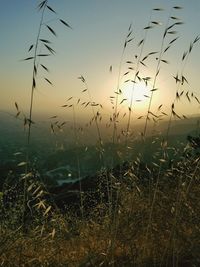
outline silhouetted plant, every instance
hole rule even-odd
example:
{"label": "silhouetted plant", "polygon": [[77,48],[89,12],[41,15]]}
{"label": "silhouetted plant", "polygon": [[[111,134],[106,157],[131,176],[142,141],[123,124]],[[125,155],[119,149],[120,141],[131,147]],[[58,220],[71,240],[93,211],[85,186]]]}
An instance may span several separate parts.
{"label": "silhouetted plant", "polygon": [[[28,175],[30,171],[30,156],[29,158],[30,150],[29,152],[30,146],[31,132],[32,124],[34,124],[33,115],[34,93],[38,85],[38,72],[42,69],[48,74],[49,70],[47,66],[41,63],[41,59],[45,57],[45,58],[55,54],[57,52],[52,48],[51,41],[47,38],[43,38],[41,30],[46,27],[52,35],[56,37],[57,35],[54,29],[49,24],[49,22],[45,22],[45,12],[49,12],[55,15],[57,14],[55,10],[49,5],[48,0],[43,0],[45,1],[40,1],[37,7],[39,12],[41,12],[40,22],[39,24],[38,31],[35,43],[30,46],[28,50],[29,53],[33,52],[32,55],[25,58],[24,61],[33,61],[32,79],[31,94],[30,100],[29,113],[28,117],[24,116],[24,126],[28,125],[27,142],[27,146],[26,161],[18,164],[18,166],[26,166],[25,174],[24,179],[24,196],[23,205],[24,209],[22,219],[23,224],[25,224],[25,216],[27,201],[27,183]],[[72,28],[69,24],[62,19],[56,18],[60,23],[69,28]],[[45,75],[44,79],[48,84],[53,85],[49,78]],[[15,103],[16,108],[18,112],[16,116],[19,116],[19,109],[17,103]],[[40,44],[42,48],[39,47]]]}

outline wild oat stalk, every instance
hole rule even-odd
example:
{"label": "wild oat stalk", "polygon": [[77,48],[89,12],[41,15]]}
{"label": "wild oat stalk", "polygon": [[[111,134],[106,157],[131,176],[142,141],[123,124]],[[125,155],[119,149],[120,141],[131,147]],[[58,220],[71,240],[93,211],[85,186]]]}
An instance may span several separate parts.
{"label": "wild oat stalk", "polygon": [[[183,53],[181,61],[183,62],[182,70],[181,71],[180,75],[173,76],[176,82],[177,86],[177,88],[175,94],[175,98],[171,106],[171,111],[166,134],[165,139],[166,145],[168,142],[168,140],[173,117],[177,117],[178,119],[182,119],[181,118],[175,111],[175,103],[176,99],[178,101],[183,95],[184,97],[184,90],[180,92],[180,86],[183,86],[185,82],[188,83],[188,82],[185,76],[184,71],[185,68],[189,57],[192,51],[194,44],[198,42],[200,38],[197,36],[194,40],[194,41],[190,43],[189,49]],[[180,175],[179,182],[177,189],[177,196],[176,200],[174,204],[175,208],[175,214],[173,223],[170,235],[170,237],[164,252],[162,256],[161,264],[162,264],[170,245],[170,243],[173,243],[173,266],[175,266],[175,256],[176,242],[175,238],[176,230],[178,226],[178,222],[180,211],[182,195],[181,196],[182,186],[182,175]],[[185,95],[187,98],[190,103],[191,101],[189,95],[188,96],[189,90]],[[192,95],[196,100],[199,104],[199,101],[197,97],[192,94]],[[183,118],[187,118],[184,116],[183,114]],[[197,167],[198,169],[198,165],[197,163]],[[196,168],[195,171],[196,173]],[[192,178],[191,181],[193,180]]]}
{"label": "wild oat stalk", "polygon": [[174,8],[175,9],[182,9],[182,7],[177,6],[173,6],[175,7],[172,7],[168,17],[162,38],[160,50],[159,55],[157,59],[156,71],[155,72],[151,94],[150,98],[144,127],[143,135],[145,138],[147,129],[149,118],[150,113],[151,115],[151,108],[154,92],[158,90],[156,87],[157,78],[160,72],[161,64],[162,63],[168,64],[168,61],[164,59],[163,60],[163,56],[168,49],[170,49],[171,45],[178,39],[176,38],[175,38],[171,41],[169,43],[165,48],[165,44],[166,38],[168,35],[172,35],[176,34],[176,31],[172,30],[174,27],[182,24],[182,22],[176,22],[169,25],[170,21],[174,19],[174,18],[171,14]]}
{"label": "wild oat stalk", "polygon": [[[153,113],[150,111],[154,93],[157,89],[155,88],[156,86],[157,78],[159,74],[162,61],[164,63],[168,63],[163,57],[164,54],[171,46],[177,39],[177,37],[175,38],[171,41],[170,42],[166,48],[165,47],[165,42],[167,34],[174,34],[177,32],[171,30],[174,26],[182,24],[182,22],[178,22],[172,23],[169,27],[170,19],[174,19],[171,15],[172,10],[175,9],[181,9],[181,7],[176,6],[171,9],[164,31],[162,38],[161,46],[159,55],[157,59],[158,61],[156,68],[156,70],[153,83],[153,87],[151,91],[151,94],[148,107],[146,118],[143,135],[145,138],[147,129],[147,125],[149,118],[149,114]],[[151,226],[153,215],[154,208],[158,191],[158,187],[160,182],[160,176],[163,162],[165,162],[166,153],[165,152],[166,142],[163,141],[161,144],[162,150],[162,155],[160,160],[159,169],[154,190],[153,199],[150,208],[150,210],[148,222],[146,230],[145,238],[146,242],[148,240],[149,232]],[[143,253],[145,253],[146,249],[144,245],[144,248]]]}
{"label": "wild oat stalk", "polygon": [[[194,41],[190,43],[189,49],[183,53],[181,61],[183,62],[182,70],[181,71],[180,75],[173,76],[173,77],[175,80],[177,85],[177,89],[176,89],[174,101],[172,103],[171,107],[171,111],[169,119],[166,133],[166,137],[165,138],[167,142],[168,140],[173,117],[177,117],[177,118],[181,119],[179,115],[175,112],[175,103],[176,99],[178,101],[184,94],[184,90],[181,92],[179,92],[180,88],[180,86],[184,85],[185,81],[187,84],[188,82],[185,76],[184,75],[184,71],[188,61],[190,55],[192,51],[195,44],[200,40],[200,36],[197,36],[194,40]],[[190,100],[191,102],[189,95],[188,96],[189,91],[187,91],[185,95],[190,103]],[[194,97],[196,101],[200,104],[200,102],[198,98],[192,93],[192,97]],[[183,118],[185,117],[183,114]]]}
{"label": "wild oat stalk", "polygon": [[[104,107],[100,104],[93,101],[89,88],[85,78],[81,75],[79,78],[84,84],[85,85],[85,89],[82,91],[83,93],[87,92],[89,100],[87,103],[84,103],[84,107],[91,106],[91,108],[93,116],[91,121],[90,122],[91,125],[94,120],[96,128],[98,139],[98,149],[100,157],[100,159],[102,162],[102,168],[106,168],[105,157],[104,150],[104,146],[102,138],[99,124],[98,120],[100,119],[101,121],[101,115],[98,110],[96,113],[94,107],[100,106],[102,108]],[[107,190],[109,206],[109,213],[111,219],[112,213],[113,198],[112,195],[112,174],[110,178],[107,172],[105,174],[106,176]]]}
{"label": "wild oat stalk", "polygon": [[[152,21],[151,19],[152,17],[152,13],[151,11],[150,18],[148,24],[144,29],[145,31],[144,36],[140,42],[138,43],[138,47],[142,47],[140,49],[139,56],[137,56],[137,61],[136,65],[134,78],[132,82],[133,82],[131,93],[131,97],[130,104],[128,108],[128,118],[126,132],[125,146],[127,147],[128,143],[128,137],[130,129],[131,121],[132,110],[133,104],[133,100],[135,88],[136,80],[139,79],[140,79],[139,74],[140,70],[140,66],[141,64],[144,65],[144,61],[150,56],[157,53],[158,52],[151,52],[149,53],[142,59],[144,48],[146,42],[147,36],[148,31],[154,27],[151,25],[160,25],[160,23],[156,21]],[[156,11],[162,11],[162,9],[158,8],[152,10]],[[147,79],[146,82],[147,84]]]}
{"label": "wild oat stalk", "polygon": [[74,104],[72,105],[73,113],[73,128],[75,141],[76,157],[78,173],[79,184],[80,198],[80,208],[82,219],[84,215],[83,195],[82,189],[81,174],[80,165],[80,161],[78,153],[79,140],[78,135],[77,128],[76,113]]}
{"label": "wild oat stalk", "polygon": [[[72,129],[73,127],[73,133],[75,146],[75,150],[76,162],[78,174],[79,185],[80,201],[80,208],[82,219],[84,215],[83,195],[82,188],[81,175],[80,160],[78,150],[80,144],[79,143],[79,138],[77,124],[76,110],[75,107],[76,106],[79,104],[80,100],[79,98],[76,104],[71,103],[68,101],[72,101],[73,97],[72,96],[68,98],[66,102],[67,104],[62,105],[61,107],[65,108],[69,108],[72,109],[72,114],[73,120],[72,118],[73,124]],[[60,125],[62,128],[62,124],[64,125],[64,122]]]}
{"label": "wild oat stalk", "polygon": [[[54,49],[50,46],[50,41],[46,39],[42,39],[41,36],[41,31],[43,27],[47,28],[50,33],[55,36],[56,36],[56,32],[46,23],[45,24],[44,19],[45,11],[48,11],[47,10],[52,13],[56,14],[55,10],[51,7],[48,4],[48,0],[43,0],[45,1],[41,1],[38,5],[38,11],[42,12],[41,13],[41,16],[37,35],[35,43],[30,46],[28,52],[34,51],[33,55],[28,57],[24,59],[26,61],[33,60],[32,82],[31,91],[29,111],[29,115],[27,119],[25,116],[25,122],[28,126],[27,141],[26,164],[25,172],[24,185],[23,213],[22,220],[23,225],[25,225],[25,217],[27,198],[27,182],[28,172],[30,169],[30,144],[32,124],[34,123],[32,119],[33,115],[34,93],[37,86],[37,76],[38,72],[39,64],[40,59],[44,57],[49,57],[49,56],[54,54],[55,53]],[[39,52],[39,44],[43,45],[43,46],[48,53],[44,52],[44,53]],[[61,19],[56,19],[58,20],[63,24],[68,27],[71,28],[71,26],[63,20]],[[45,65],[41,64],[40,65],[47,73],[48,69]],[[45,77],[44,79],[47,83],[52,85],[52,83],[49,79]]]}
{"label": "wild oat stalk", "polygon": [[[160,267],[163,266],[164,260],[167,255],[168,250],[170,249],[170,245],[172,245],[173,253],[172,258],[174,267],[177,266],[176,263],[177,259],[176,254],[177,247],[176,249],[176,232],[178,228],[178,223],[180,219],[181,212],[185,203],[187,204],[187,200],[191,186],[195,179],[198,175],[197,174],[199,170],[200,163],[200,159],[198,156],[197,158],[193,160],[189,159],[189,160],[183,162],[181,166],[182,167],[184,171],[181,172],[181,170],[179,166],[179,169],[180,173],[178,186],[177,189],[176,193],[177,195],[176,200],[172,207],[175,211],[172,225],[169,238],[167,241],[166,246],[164,250],[161,258]],[[186,180],[182,179],[186,177],[190,179],[187,185]],[[194,165],[194,170],[192,170],[192,169]]]}
{"label": "wild oat stalk", "polygon": [[[185,52],[183,53],[182,60],[183,64],[182,69],[180,75],[177,74],[177,75],[173,77],[176,81],[177,87],[175,94],[175,98],[171,106],[171,111],[166,134],[164,141],[167,147],[171,124],[172,122],[172,117],[177,117],[178,119],[182,119],[181,118],[175,111],[175,101],[181,100],[180,99],[184,94],[184,90],[181,91],[183,92],[179,92],[180,86],[184,85],[185,81],[187,84],[188,82],[184,75],[184,70],[186,66],[189,56],[192,50],[195,43],[199,41],[199,36],[197,36],[194,40],[194,41],[190,43],[189,49]],[[182,186],[182,175],[180,175],[179,181],[177,189],[177,196],[176,200],[174,204],[175,208],[175,214],[171,232],[170,235],[169,242],[168,242],[165,250],[162,256],[161,262],[161,266],[162,264],[167,252],[171,241],[173,244],[173,266],[176,266],[175,257],[176,259],[176,240],[175,238],[176,230],[178,226],[178,221],[180,212],[181,202],[182,194],[181,196]],[[190,100],[191,102],[189,95],[188,96],[189,90],[185,95],[190,103]],[[192,96],[195,97],[196,101],[199,102],[198,98],[192,94]],[[184,116],[183,114],[183,118],[187,118]]]}
{"label": "wild oat stalk", "polygon": [[[154,93],[157,89],[156,86],[157,78],[160,72],[161,63],[168,63],[168,61],[164,59],[163,58],[164,53],[169,49],[170,49],[171,45],[176,41],[178,37],[175,38],[171,41],[169,43],[165,49],[165,44],[166,38],[168,34],[174,34],[177,32],[175,31],[171,31],[171,29],[175,26],[183,24],[181,23],[183,22],[178,22],[172,23],[169,27],[170,20],[174,18],[171,14],[173,9],[182,9],[182,8],[178,6],[174,6],[171,10],[168,17],[164,31],[162,38],[159,56],[157,57],[158,62],[156,68],[156,70],[153,82],[153,87],[151,91],[151,94],[148,107],[145,123],[143,135],[145,138],[146,134],[148,121],[149,119],[149,115],[154,113],[150,111]],[[148,222],[145,237],[146,242],[149,234],[149,230],[151,226],[153,215],[154,208],[158,191],[158,187],[160,182],[160,176],[163,162],[165,162],[166,153],[165,150],[167,144],[163,141],[161,144],[162,149],[162,153],[160,161],[158,175],[156,181],[156,185],[154,190],[153,199],[150,208],[149,218]],[[145,252],[145,246],[144,248],[144,254]]]}
{"label": "wild oat stalk", "polygon": [[[118,107],[119,105],[119,97],[122,93],[120,86],[121,80],[124,75],[122,77],[122,68],[125,52],[128,45],[128,44],[132,42],[134,38],[132,35],[133,31],[132,28],[132,24],[129,25],[129,26],[127,35],[126,35],[122,51],[119,64],[117,80],[117,84],[115,92],[116,97],[113,96],[111,101],[112,105],[113,112],[110,118],[110,121],[113,125],[112,140],[113,150],[113,154],[112,161],[113,161],[114,161],[114,157],[115,149],[114,145],[116,144],[117,138],[117,128],[119,113]],[[112,207],[113,199],[112,195],[113,185],[113,179],[112,174],[110,178],[110,184],[108,179],[107,180],[108,188],[109,188],[108,192],[110,197],[110,208],[110,215],[112,215]],[[114,164],[113,162],[112,162],[112,168]],[[115,98],[115,104],[113,101]]]}
{"label": "wild oat stalk", "polygon": [[103,108],[101,104],[93,102],[92,96],[89,89],[86,79],[81,75],[79,78],[84,84],[85,85],[85,89],[81,92],[87,92],[89,101],[85,104],[85,108],[86,107],[89,105],[91,108],[93,116],[93,119],[95,123],[97,134],[98,140],[98,144],[100,152],[100,157],[102,160],[103,156],[103,152],[104,150],[103,146],[103,142],[101,134],[101,132],[98,120],[100,116],[100,112],[98,111],[96,112],[94,108],[100,106],[102,108]]}
{"label": "wild oat stalk", "polygon": [[113,128],[112,141],[113,145],[114,145],[116,141],[117,131],[117,120],[119,116],[118,108],[119,102],[119,95],[122,93],[120,87],[121,77],[122,67],[125,51],[127,47],[127,46],[131,41],[132,43],[133,37],[131,36],[132,34],[132,25],[131,23],[128,29],[128,33],[126,36],[122,51],[122,52],[119,65],[117,81],[117,87],[115,93],[116,94],[115,101],[114,111],[112,116]]}

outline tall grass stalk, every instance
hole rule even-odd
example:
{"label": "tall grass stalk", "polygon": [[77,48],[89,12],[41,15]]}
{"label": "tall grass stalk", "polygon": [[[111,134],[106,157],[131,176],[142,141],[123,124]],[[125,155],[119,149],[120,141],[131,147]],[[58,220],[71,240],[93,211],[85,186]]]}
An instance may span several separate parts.
{"label": "tall grass stalk", "polygon": [[[90,103],[92,113],[96,128],[98,141],[98,145],[99,156],[102,164],[101,165],[102,168],[106,168],[104,150],[104,146],[101,134],[100,126],[98,120],[99,114],[100,116],[99,111],[95,112],[94,105],[93,106],[94,101],[93,100],[90,92],[89,87],[86,80],[83,76],[80,76],[79,79],[84,83],[85,87],[84,92],[87,91],[87,96],[88,94],[89,101],[86,105],[89,103]],[[112,213],[112,206],[113,202],[112,197],[112,178],[109,178],[107,171],[105,173],[106,177],[107,189],[107,191],[109,206],[109,215],[111,219]],[[111,179],[111,183],[110,184],[110,179]],[[99,107],[99,102],[98,105]],[[100,106],[102,107],[101,104]]]}
{"label": "tall grass stalk", "polygon": [[175,102],[177,99],[177,101],[181,99],[182,94],[181,92],[179,96],[179,94],[180,86],[184,84],[187,80],[184,75],[184,71],[186,67],[189,57],[192,51],[195,44],[200,40],[200,36],[198,36],[193,40],[195,41],[191,42],[189,47],[187,51],[184,52],[181,60],[183,63],[183,65],[179,76],[177,72],[177,74],[174,78],[176,82],[177,86],[177,89],[176,89],[174,101],[172,102],[170,115],[167,127],[166,136],[165,138],[167,142],[169,137],[170,131],[170,130],[172,122],[172,119],[175,115],[177,118],[177,114],[175,111]]}
{"label": "tall grass stalk", "polygon": [[[177,74],[174,78],[176,81],[177,87],[174,100],[172,103],[171,107],[171,111],[168,123],[166,135],[165,139],[167,143],[169,138],[170,130],[172,122],[172,118],[176,116],[180,119],[180,117],[175,111],[175,101],[181,100],[180,99],[182,95],[182,93],[179,94],[180,86],[182,86],[187,80],[184,75],[184,71],[190,55],[192,51],[194,44],[200,40],[199,36],[197,36],[194,40],[194,41],[190,43],[189,49],[187,51],[183,53],[182,60],[183,64],[182,69],[180,75]],[[178,226],[178,222],[180,211],[182,199],[182,176],[180,176],[180,180],[177,189],[177,196],[174,206],[175,204],[175,213],[174,220],[171,231],[169,240],[166,246],[166,248],[164,252],[162,257],[161,264],[163,262],[171,242],[173,245],[173,265],[174,267],[179,263],[176,263],[176,258],[179,259],[176,256],[176,230]],[[198,168],[198,164],[197,163],[194,173],[195,173]],[[192,177],[191,179],[190,183],[192,183],[193,179]]]}
{"label": "tall grass stalk", "polygon": [[26,211],[27,195],[27,176],[29,168],[30,162],[29,163],[30,157],[30,145],[31,131],[33,111],[34,93],[34,91],[36,87],[36,81],[37,71],[36,64],[38,48],[39,40],[43,23],[44,18],[44,14],[47,6],[48,1],[44,1],[42,5],[41,6],[42,11],[41,16],[38,32],[35,44],[33,60],[32,82],[31,91],[30,101],[29,112],[28,125],[27,142],[26,161],[25,174],[24,183],[23,202],[23,206],[22,223],[24,227],[25,225],[25,215]]}
{"label": "tall grass stalk", "polygon": [[[24,183],[23,202],[23,206],[22,223],[25,227],[25,215],[26,211],[27,193],[27,185],[28,171],[29,173],[31,167],[30,160],[30,148],[31,132],[33,121],[32,119],[33,117],[34,93],[37,86],[37,76],[39,64],[39,61],[41,57],[46,57],[55,54],[55,51],[49,46],[50,42],[50,41],[45,39],[41,39],[41,31],[44,26],[47,28],[52,35],[56,36],[56,32],[46,23],[44,22],[44,18],[45,12],[48,8],[48,11],[54,13],[52,14],[56,14],[56,13],[48,4],[48,0],[44,0],[39,2],[38,7],[38,11],[41,11],[40,23],[39,24],[38,31],[36,39],[35,44],[31,45],[28,52],[32,51],[34,48],[34,51],[33,56],[25,58],[24,60],[26,61],[33,60],[32,81],[30,101],[29,110],[29,116],[27,119],[25,116],[25,125],[28,124],[27,143],[26,155],[25,170]],[[45,48],[48,52],[50,54],[45,54],[38,52],[39,50],[39,43],[41,43]],[[57,18],[60,22],[66,26],[66,27],[71,28],[71,26],[63,20]],[[43,69],[47,72],[49,71],[47,67],[42,64],[40,64]],[[52,85],[51,81],[47,78],[43,78],[48,84]]]}
{"label": "tall grass stalk", "polygon": [[151,111],[151,107],[153,99],[154,94],[157,89],[156,86],[158,76],[160,72],[161,64],[162,63],[168,63],[163,57],[164,53],[170,48],[172,43],[177,40],[176,39],[176,38],[169,43],[168,47],[164,48],[165,44],[166,38],[168,34],[172,34],[176,33],[175,31],[171,31],[171,29],[175,26],[182,24],[181,22],[176,22],[170,25],[169,24],[171,20],[171,16],[173,9],[181,9],[181,7],[175,6],[176,7],[172,7],[169,13],[169,14],[164,30],[161,41],[160,51],[157,59],[157,63],[154,77],[153,82],[153,84],[149,101],[145,122],[143,134],[144,138],[146,135],[149,118],[149,115]]}
{"label": "tall grass stalk", "polygon": [[156,182],[154,190],[153,197],[150,208],[149,216],[146,230],[145,237],[143,252],[145,256],[146,250],[146,245],[148,240],[149,234],[149,232],[151,228],[152,220],[153,216],[154,206],[156,202],[157,192],[158,194],[158,189],[160,178],[161,171],[162,167],[162,164],[160,162],[158,173],[156,180]]}
{"label": "tall grass stalk", "polygon": [[80,161],[78,151],[79,143],[79,139],[78,135],[77,128],[76,113],[74,104],[72,105],[73,115],[73,127],[75,143],[76,157],[77,165],[78,175],[79,183],[80,199],[80,209],[82,218],[83,220],[84,214],[84,209],[83,198],[82,185],[81,178]]}
{"label": "tall grass stalk", "polygon": [[[92,96],[90,92],[89,87],[86,80],[83,76],[80,76],[79,79],[83,82],[85,86],[85,90],[83,91],[87,91],[88,98],[89,100],[89,104],[91,108],[92,113],[94,120],[97,133],[98,143],[100,150],[100,158],[102,158],[103,152],[103,142],[101,134],[100,126],[99,125],[98,118],[100,114],[99,115],[99,111],[95,112],[94,105],[95,104],[92,98]],[[99,106],[99,102],[97,105]]]}
{"label": "tall grass stalk", "polygon": [[[171,12],[172,14],[173,9],[181,9],[181,7],[177,7],[172,7],[168,17],[162,38],[159,56],[158,57],[158,64],[157,62],[156,70],[153,82],[153,89],[152,89],[148,107],[145,123],[143,135],[144,137],[146,136],[147,126],[148,121],[152,102],[153,99],[154,91],[158,89],[154,88],[156,87],[157,78],[159,74],[161,65],[162,62],[167,63],[167,61],[163,59],[163,54],[165,53],[166,49],[168,50],[171,46],[169,46],[177,40],[177,38],[174,39],[170,42],[168,47],[164,49],[167,34],[171,32],[168,31],[174,27],[174,26],[182,24],[183,23],[174,23],[169,26],[170,21],[171,17]],[[165,161],[166,154],[165,150],[166,144],[164,141],[161,145],[162,149],[162,154],[159,165],[159,169],[155,187],[154,189],[153,198],[150,208],[149,218],[148,222],[145,236],[145,240],[149,239],[148,238],[149,229],[150,229],[152,221],[154,207],[158,191],[158,187],[160,182],[160,177],[162,166],[162,162]],[[145,253],[145,248],[144,251]]]}
{"label": "tall grass stalk", "polygon": [[116,142],[117,132],[117,121],[119,114],[118,114],[119,96],[121,93],[120,86],[122,71],[122,67],[125,53],[128,43],[129,43],[134,39],[131,37],[132,31],[132,25],[131,23],[128,29],[128,33],[126,36],[123,47],[122,52],[120,59],[118,71],[117,81],[117,85],[115,93],[116,95],[115,100],[114,111],[112,116],[113,124],[113,129],[112,140],[113,146]]}
{"label": "tall grass stalk", "polygon": [[189,161],[182,164],[185,165],[185,168],[187,171],[186,175],[190,178],[190,180],[187,186],[183,187],[183,177],[183,173],[180,173],[179,181],[178,186],[176,192],[177,195],[175,203],[173,203],[173,208],[175,209],[173,223],[171,228],[170,235],[167,242],[161,258],[160,267],[163,266],[164,261],[167,256],[167,253],[170,248],[172,249],[173,253],[172,252],[172,257],[173,267],[177,266],[178,258],[176,254],[177,249],[176,240],[176,232],[179,226],[178,224],[181,214],[181,213],[184,203],[186,203],[188,195],[189,195],[189,191],[194,180],[198,172],[200,164],[200,159],[199,157],[196,159],[194,159],[195,167],[194,171],[191,174],[191,168],[187,168],[187,164],[191,164],[191,162]]}
{"label": "tall grass stalk", "polygon": [[181,191],[182,183],[182,175],[180,175],[179,182],[177,190],[177,194],[176,201],[174,204],[173,208],[175,209],[175,213],[173,223],[171,229],[170,236],[165,249],[161,258],[161,260],[160,267],[163,266],[164,259],[165,259],[169,248],[171,243],[173,250],[173,266],[175,266],[174,261],[175,263],[175,252],[174,254],[175,248],[175,233],[177,225],[177,221],[180,214],[181,197],[182,189]]}
{"label": "tall grass stalk", "polygon": [[126,133],[125,145],[127,148],[128,144],[128,137],[130,129],[131,123],[131,119],[133,104],[133,100],[135,88],[136,80],[138,75],[141,62],[142,55],[144,50],[145,42],[146,44],[147,35],[148,31],[150,28],[152,13],[153,12],[151,12],[149,21],[147,26],[145,30],[144,36],[140,42],[139,42],[138,46],[142,45],[141,46],[141,47],[137,61],[135,71],[131,93],[131,97],[130,104],[128,108],[128,120],[127,122]]}
{"label": "tall grass stalk", "polygon": [[[113,151],[113,156],[112,161],[114,161],[115,147],[116,142],[117,144],[117,128],[119,113],[118,109],[119,105],[119,95],[123,94],[120,88],[120,87],[122,76],[122,70],[123,62],[125,54],[126,49],[128,45],[128,44],[132,42],[134,38],[132,36],[133,31],[132,28],[132,22],[129,26],[127,35],[126,35],[122,51],[121,55],[118,69],[117,84],[115,92],[114,92],[116,96],[115,97],[115,103],[113,107],[112,121],[113,125],[112,139]],[[110,216],[112,216],[112,211],[113,197],[112,191],[113,189],[113,178],[111,174],[110,181],[110,193],[109,191],[110,197]],[[112,162],[112,167],[114,166],[114,162]]]}

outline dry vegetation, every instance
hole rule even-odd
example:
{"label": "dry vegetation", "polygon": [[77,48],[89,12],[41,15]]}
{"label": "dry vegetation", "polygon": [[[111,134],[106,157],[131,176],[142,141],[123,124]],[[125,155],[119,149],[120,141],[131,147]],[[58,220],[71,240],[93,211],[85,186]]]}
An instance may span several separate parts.
{"label": "dry vegetation", "polygon": [[[64,210],[56,203],[38,174],[36,168],[32,166],[29,149],[31,137],[34,91],[37,86],[37,74],[40,68],[48,73],[48,68],[39,62],[43,57],[54,53],[49,40],[41,36],[41,27],[47,27],[52,35],[57,35],[51,26],[44,24],[44,12],[56,13],[48,4],[48,0],[39,2],[38,8],[41,13],[41,18],[36,43],[30,47],[29,52],[34,51],[33,56],[25,57],[25,61],[33,61],[33,69],[30,110],[28,117],[23,117],[20,107],[15,103],[17,111],[16,118],[22,118],[27,129],[27,153],[24,161],[19,163],[18,167],[25,168],[25,173],[21,175],[9,174],[4,184],[0,197],[1,220],[0,231],[0,266],[7,266],[106,266],[152,266],[195,267],[200,266],[199,248],[200,228],[199,216],[200,212],[199,196],[200,192],[200,171],[198,145],[195,141],[182,148],[170,147],[168,140],[170,133],[172,118],[181,119],[182,115],[176,113],[176,107],[177,101],[184,97],[199,104],[198,96],[184,87],[188,82],[184,70],[185,66],[194,46],[198,43],[199,37],[194,38],[189,47],[182,55],[183,66],[174,77],[175,83],[175,99],[172,103],[167,132],[160,137],[152,137],[151,150],[155,143],[160,143],[155,148],[151,164],[143,163],[143,151],[131,159],[129,153],[132,131],[132,123],[134,84],[141,80],[151,84],[148,109],[144,122],[144,129],[140,138],[143,147],[149,145],[146,135],[149,121],[156,123],[167,115],[162,109],[162,104],[158,105],[156,113],[152,111],[152,100],[157,90],[157,80],[162,64],[167,64],[166,53],[176,43],[177,37],[175,29],[183,23],[173,13],[169,15],[168,21],[164,28],[160,42],[161,46],[159,52],[150,51],[144,55],[144,49],[149,31],[152,27],[160,27],[160,23],[151,18],[144,30],[144,38],[137,43],[138,54],[133,71],[131,67],[132,62],[128,61],[128,71],[123,74],[122,65],[127,47],[133,42],[132,24],[130,26],[123,47],[115,96],[111,99],[112,111],[107,127],[112,128],[111,141],[113,148],[113,158],[117,156],[120,162],[118,166],[105,170],[105,149],[101,131],[102,120],[101,109],[101,104],[94,102],[86,81],[83,76],[79,77],[85,86],[83,91],[87,93],[88,101],[82,102],[81,98],[74,102],[71,96],[63,107],[72,110],[73,120],[74,141],[77,149],[77,168],[80,176],[80,158],[78,153],[80,128],[76,120],[76,109],[77,105],[90,108],[92,117],[88,125],[94,125],[97,135],[97,141],[96,148],[99,154],[99,159],[102,164],[102,171],[96,174],[93,181],[98,181],[93,192],[85,190],[81,181],[79,185],[79,201],[74,212],[72,203]],[[133,84],[131,100],[126,116],[120,113],[120,106],[125,100],[120,88],[121,83],[131,82],[123,79],[133,74],[131,80]],[[156,56],[155,77],[141,77],[140,72],[146,63],[146,59]],[[52,134],[64,127],[65,123],[53,121],[51,125]],[[38,53],[38,43],[42,43],[47,52]],[[121,132],[119,120],[127,121],[125,129]],[[118,149],[119,139],[123,140],[123,150]],[[68,28],[72,27],[60,18],[61,23]],[[175,12],[182,7],[174,6],[171,11]],[[160,8],[155,8],[153,12],[162,12]],[[17,183],[13,185],[13,177],[17,178]],[[45,78],[47,83],[51,84],[50,78]]]}
{"label": "dry vegetation", "polygon": [[[47,208],[40,206],[40,212],[33,207],[34,217],[28,218],[28,227],[24,233],[19,227],[20,223],[20,210],[15,207],[11,210],[10,217],[6,217],[9,224],[1,224],[1,266],[199,266],[199,217],[200,207],[198,199],[199,193],[199,163],[198,159],[176,164],[173,168],[161,173],[161,182],[156,187],[157,179],[157,170],[144,177],[145,172],[137,171],[136,166],[130,167],[118,174],[114,182],[113,189],[116,193],[112,205],[112,214],[109,214],[108,206],[101,202],[90,208],[89,212],[85,209],[85,217],[73,215],[70,211],[62,214],[54,209],[46,213]],[[156,196],[154,191],[157,187]]]}

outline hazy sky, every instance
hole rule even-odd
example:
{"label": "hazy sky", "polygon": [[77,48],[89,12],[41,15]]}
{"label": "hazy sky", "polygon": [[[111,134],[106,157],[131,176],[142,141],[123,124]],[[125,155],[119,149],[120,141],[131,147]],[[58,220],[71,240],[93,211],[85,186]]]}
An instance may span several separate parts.
{"label": "hazy sky", "polygon": [[[200,32],[200,0],[194,0],[80,0],[69,1],[63,0],[52,1],[48,4],[57,11],[56,16],[51,12],[45,12],[45,22],[57,32],[57,39],[44,27],[41,34],[41,38],[52,40],[52,48],[56,51],[56,55],[40,61],[51,70],[49,74],[42,69],[38,70],[38,86],[35,92],[34,107],[35,113],[42,111],[50,115],[59,114],[64,110],[60,106],[65,104],[69,97],[74,96],[74,104],[80,96],[81,101],[88,101],[88,97],[81,91],[85,89],[84,84],[77,78],[81,75],[85,76],[92,99],[103,104],[105,114],[109,114],[111,110],[109,97],[115,95],[119,73],[120,71],[120,87],[124,92],[123,98],[129,98],[128,87],[123,84],[123,75],[127,70],[128,66],[126,61],[134,61],[140,50],[137,45],[144,35],[144,27],[148,25],[152,8],[163,8],[164,12],[152,12],[152,21],[158,21],[163,24],[148,31],[144,47],[143,56],[151,52],[160,50],[163,31],[172,6],[183,6],[181,10],[173,9],[171,15],[179,18],[185,23],[174,28],[178,33],[167,37],[164,47],[174,38],[179,36],[179,38],[169,50],[163,58],[171,64],[161,64],[161,70],[156,85],[159,89],[155,94],[154,109],[161,104],[166,111],[174,98],[176,87],[175,80],[171,77],[182,70],[181,59],[184,51],[188,50],[189,44]],[[25,112],[29,105],[30,92],[32,79],[32,61],[21,61],[21,59],[31,56],[32,52],[28,53],[28,49],[35,41],[37,34],[41,13],[37,11],[36,6],[41,1],[27,0],[0,0],[1,4],[0,13],[0,28],[1,32],[0,53],[1,64],[0,69],[0,110],[14,111],[15,100]],[[192,91],[200,98],[200,88],[198,80],[200,65],[200,43],[197,43],[190,56],[184,70],[184,74],[190,84],[184,88],[185,92]],[[135,100],[143,100],[135,104],[136,115],[145,113],[149,100],[142,95],[150,94],[151,84],[145,89],[140,86],[137,90],[145,91],[135,96]],[[147,68],[141,65],[140,72],[143,77],[150,76],[154,78],[157,61],[153,55],[147,62]],[[182,104],[177,104],[179,112],[186,114],[199,112],[199,105],[195,101],[191,104],[186,100],[182,100]],[[124,42],[130,23],[132,23],[134,41],[129,43],[122,59],[121,73],[119,67]],[[58,17],[64,20],[72,26],[72,30],[57,22]],[[44,76],[53,82],[53,87],[43,80]],[[125,101],[122,106],[125,113],[128,106]],[[108,71],[112,64],[112,72]],[[174,21],[169,22],[170,26]]]}

